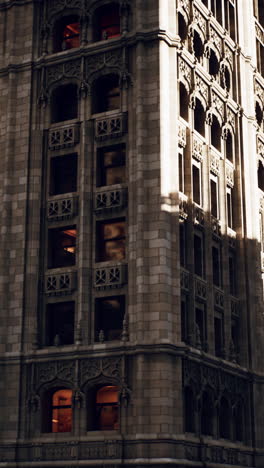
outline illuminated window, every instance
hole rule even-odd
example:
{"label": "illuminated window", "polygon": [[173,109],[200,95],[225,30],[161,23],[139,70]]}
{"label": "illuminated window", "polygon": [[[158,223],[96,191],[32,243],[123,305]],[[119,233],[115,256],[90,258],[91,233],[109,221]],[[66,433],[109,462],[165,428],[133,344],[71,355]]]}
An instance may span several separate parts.
{"label": "illuminated window", "polygon": [[107,341],[120,340],[123,327],[123,323],[125,312],[125,296],[113,296],[111,297],[97,298],[95,302],[95,341]]}
{"label": "illuminated window", "polygon": [[78,109],[77,86],[73,84],[69,84],[67,85],[61,86],[55,89],[52,94],[51,101],[51,122],[54,123],[65,121],[77,118]]}
{"label": "illuminated window", "polygon": [[101,388],[97,391],[96,396],[96,421],[98,430],[115,430],[119,429],[119,424],[118,397],[119,387],[115,386],[108,385]]}
{"label": "illuminated window", "polygon": [[120,96],[119,77],[116,75],[109,75],[98,78],[94,84],[93,89],[93,113],[99,113],[117,109],[121,108],[120,107]]}
{"label": "illuminated window", "polygon": [[114,4],[105,5],[97,9],[94,16],[94,41],[98,41],[102,40],[111,39],[120,36],[120,22],[119,5],[116,3],[112,3]]}
{"label": "illuminated window", "polygon": [[57,52],[74,48],[78,48],[80,45],[80,25],[78,16],[67,16],[58,21],[55,25],[54,32],[54,52]]}
{"label": "illuminated window", "polygon": [[77,188],[77,155],[73,154],[74,155],[67,155],[55,157],[51,158],[50,163],[50,186],[49,195],[55,195],[62,194],[72,192],[76,192]]}
{"label": "illuminated window", "polygon": [[46,324],[45,345],[50,346],[56,346],[69,345],[74,343],[74,302],[73,301],[69,302],[63,302],[53,303],[47,304],[46,311]]}
{"label": "illuminated window", "polygon": [[42,427],[43,427],[42,431],[45,432],[59,433],[64,432],[72,432],[72,390],[63,388],[52,392],[48,392],[43,402]]}
{"label": "illuminated window", "polygon": [[76,256],[76,240],[77,232],[75,226],[71,226],[62,228],[49,229],[48,236],[48,268],[57,268],[62,267],[71,266],[75,264]]}
{"label": "illuminated window", "polygon": [[97,187],[108,185],[120,184],[126,182],[126,157],[125,148],[124,144],[119,146],[114,146],[112,147],[99,149],[97,155]]}
{"label": "illuminated window", "polygon": [[196,99],[196,103],[194,111],[194,126],[195,130],[203,136],[205,136],[205,122],[206,114],[204,108],[199,99]]}
{"label": "illuminated window", "polygon": [[121,219],[117,221],[105,222],[99,222],[97,225],[97,261],[119,261],[125,259],[125,221]]}

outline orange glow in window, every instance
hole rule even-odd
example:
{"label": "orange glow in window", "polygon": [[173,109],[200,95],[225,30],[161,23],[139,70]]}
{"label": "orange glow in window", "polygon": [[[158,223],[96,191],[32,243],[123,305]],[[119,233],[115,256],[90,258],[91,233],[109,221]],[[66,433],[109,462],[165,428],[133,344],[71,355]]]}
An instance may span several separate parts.
{"label": "orange glow in window", "polygon": [[59,432],[71,432],[72,426],[72,390],[62,389],[55,392],[52,397],[52,432],[56,433]]}

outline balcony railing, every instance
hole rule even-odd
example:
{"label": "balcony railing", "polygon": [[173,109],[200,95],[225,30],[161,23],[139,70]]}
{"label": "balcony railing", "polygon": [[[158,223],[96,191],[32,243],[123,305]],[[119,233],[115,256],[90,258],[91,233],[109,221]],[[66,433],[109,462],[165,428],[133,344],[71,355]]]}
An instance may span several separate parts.
{"label": "balcony railing", "polygon": [[103,191],[99,191],[95,194],[94,205],[94,209],[97,214],[108,212],[111,210],[116,211],[120,210],[127,205],[127,188],[119,188],[111,190]]}
{"label": "balcony railing", "polygon": [[99,289],[110,289],[119,288],[123,286],[123,285],[127,283],[127,265],[115,265],[108,267],[99,267],[94,269],[94,288]]}
{"label": "balcony railing", "polygon": [[224,307],[224,296],[223,291],[217,288],[215,286],[213,292],[214,296],[214,305],[215,307],[223,309]]}
{"label": "balcony railing", "polygon": [[114,138],[122,136],[123,134],[127,132],[127,113],[121,113],[112,115],[101,117],[96,118],[95,123],[95,140],[103,140],[109,138]]}
{"label": "balcony railing", "polygon": [[192,156],[196,158],[197,160],[202,161],[204,156],[204,148],[205,142],[203,138],[203,137],[196,133],[192,133]]}
{"label": "balcony railing", "polygon": [[181,289],[185,291],[189,291],[190,286],[189,283],[189,272],[182,268],[181,267],[180,276],[180,281]]}
{"label": "balcony railing", "polygon": [[186,127],[182,122],[178,121],[178,142],[180,146],[185,147],[186,145],[187,138],[186,137]]}
{"label": "balcony railing", "polygon": [[199,299],[203,301],[205,301],[207,297],[207,284],[205,280],[203,280],[200,278],[195,277],[195,296]]}
{"label": "balcony railing", "polygon": [[61,127],[54,127],[49,130],[48,139],[49,150],[57,150],[69,147],[72,147],[79,143],[79,124],[65,125]]}
{"label": "balcony railing", "polygon": [[57,296],[70,294],[76,289],[77,285],[77,276],[76,272],[62,272],[64,273],[46,274],[45,277],[45,284],[44,286],[45,294],[49,296]]}
{"label": "balcony railing", "polygon": [[66,197],[59,199],[51,200],[47,202],[47,217],[48,221],[54,221],[70,219],[77,215],[78,209],[78,197]]}

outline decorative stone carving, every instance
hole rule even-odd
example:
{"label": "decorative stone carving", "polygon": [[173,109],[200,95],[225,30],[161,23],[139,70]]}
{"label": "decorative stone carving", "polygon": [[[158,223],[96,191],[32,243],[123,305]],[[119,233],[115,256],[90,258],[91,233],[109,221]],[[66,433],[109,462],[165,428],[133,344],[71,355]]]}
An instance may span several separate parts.
{"label": "decorative stone carving", "polygon": [[254,86],[254,92],[256,96],[257,97],[259,98],[259,102],[261,107],[263,108],[264,104],[264,90],[261,84],[255,79]]}
{"label": "decorative stone carving", "polygon": [[74,375],[75,365],[74,361],[65,361],[57,361],[41,363],[36,365],[36,382],[37,388],[44,384],[51,382],[54,380],[60,380],[64,381],[73,382],[74,380]]}
{"label": "decorative stone carving", "polygon": [[180,80],[184,82],[187,86],[188,93],[189,92],[190,92],[191,87],[192,75],[192,70],[191,68],[185,61],[182,57],[179,57],[179,74]]}
{"label": "decorative stone carving", "polygon": [[216,288],[214,288],[214,303],[215,307],[222,309],[224,308],[224,295],[222,291]]}
{"label": "decorative stone carving", "polygon": [[208,104],[208,100],[209,96],[208,86],[199,75],[195,74],[195,89],[199,94],[199,95],[205,104],[206,105]]}
{"label": "decorative stone carving", "polygon": [[60,81],[61,82],[66,81],[73,78],[80,80],[81,78],[81,61],[79,60],[69,61],[69,60],[64,63],[57,65],[47,67],[46,72],[46,79],[48,88],[53,84]]}
{"label": "decorative stone carving", "polygon": [[45,274],[45,294],[49,296],[54,296],[70,294],[76,289],[77,279],[77,272],[63,272],[65,273],[51,274]]}
{"label": "decorative stone carving", "polygon": [[189,290],[189,272],[181,268],[180,275],[180,285],[182,290],[186,292],[190,291]]}
{"label": "decorative stone carving", "polygon": [[226,159],[226,181],[229,186],[233,187],[234,185],[234,169],[232,163],[229,163]]}
{"label": "decorative stone carving", "polygon": [[224,56],[227,61],[229,64],[231,68],[232,71],[233,69],[233,53],[231,49],[229,48],[227,44],[225,44],[224,49]]}
{"label": "decorative stone carving", "polygon": [[79,141],[79,124],[71,124],[69,125],[65,125],[61,127],[52,127],[49,131],[48,140],[49,150],[53,151],[61,149],[75,146]]}
{"label": "decorative stone carving", "polygon": [[118,288],[122,286],[127,283],[127,265],[118,265],[114,266],[96,268],[94,271],[94,287],[100,290]]}
{"label": "decorative stone carving", "polygon": [[49,0],[47,8],[47,10],[50,18],[56,14],[61,11],[68,8],[71,9],[77,9],[81,10],[83,4],[82,0]]}
{"label": "decorative stone carving", "polygon": [[205,219],[204,218],[204,213],[202,209],[196,206],[194,206],[194,211],[193,216],[194,224],[199,225],[202,227],[204,226]]}
{"label": "decorative stone carving", "polygon": [[222,54],[222,40],[221,38],[213,27],[210,24],[209,29],[210,43],[212,44],[218,56],[218,58],[220,58]]}
{"label": "decorative stone carving", "polygon": [[183,15],[185,17],[186,23],[188,23],[190,15],[190,4],[189,0],[179,0],[178,3],[178,9]]}
{"label": "decorative stone carving", "polygon": [[264,158],[264,141],[259,138],[257,138],[257,154],[263,158]]}
{"label": "decorative stone carving", "polygon": [[211,147],[210,154],[210,171],[214,173],[214,174],[218,176],[220,171],[220,159],[219,155],[215,153],[213,149]]}
{"label": "decorative stone carving", "polygon": [[179,196],[179,213],[180,221],[183,221],[187,219],[188,217],[188,212],[187,207],[188,197],[182,193],[180,193]]}
{"label": "decorative stone carving", "polygon": [[40,407],[40,399],[39,395],[35,394],[31,394],[29,398],[28,399],[28,407],[29,411],[34,413],[39,411]]}
{"label": "decorative stone carving", "polygon": [[178,142],[179,146],[184,147],[186,146],[186,128],[182,123],[178,121]]}
{"label": "decorative stone carving", "polygon": [[206,281],[205,281],[201,279],[195,278],[195,296],[199,299],[203,301],[205,301],[207,297],[207,288]]}
{"label": "decorative stone carving", "polygon": [[95,120],[95,140],[103,140],[108,138],[119,137],[127,132],[127,116],[125,113],[119,114],[114,114],[108,117],[100,117]]}
{"label": "decorative stone carving", "polygon": [[221,229],[221,224],[220,220],[211,215],[211,221],[212,233],[214,237],[220,238],[222,234]]}
{"label": "decorative stone carving", "polygon": [[202,161],[204,156],[204,142],[200,137],[193,133],[192,136],[192,156],[196,158],[198,161]]}
{"label": "decorative stone carving", "polygon": [[78,197],[68,197],[66,198],[51,200],[47,202],[47,217],[48,221],[53,222],[51,221],[65,220],[70,219],[77,215],[78,209]]}
{"label": "decorative stone carving", "polygon": [[257,22],[255,23],[256,35],[257,39],[262,43],[263,46],[264,44],[264,32],[262,28],[261,28]]}
{"label": "decorative stone carving", "polygon": [[207,26],[205,18],[203,16],[199,10],[193,5],[193,17],[192,28],[196,27],[197,28],[199,29],[202,34],[204,41],[206,38],[206,32]]}
{"label": "decorative stone carving", "polygon": [[120,188],[120,189],[101,191],[101,190],[96,193],[94,201],[95,201],[95,206],[94,208],[97,215],[104,214],[115,211],[115,212],[124,208],[127,204],[127,188]]}
{"label": "decorative stone carving", "polygon": [[211,99],[212,107],[220,117],[221,119],[221,123],[223,122],[224,118],[224,104],[223,102],[217,94],[212,90],[211,93]]}
{"label": "decorative stone carving", "polygon": [[112,378],[118,381],[121,381],[123,374],[123,364],[121,356],[116,358],[109,358],[97,359],[81,360],[80,365],[81,380],[82,386],[86,382],[101,376],[106,377]]}

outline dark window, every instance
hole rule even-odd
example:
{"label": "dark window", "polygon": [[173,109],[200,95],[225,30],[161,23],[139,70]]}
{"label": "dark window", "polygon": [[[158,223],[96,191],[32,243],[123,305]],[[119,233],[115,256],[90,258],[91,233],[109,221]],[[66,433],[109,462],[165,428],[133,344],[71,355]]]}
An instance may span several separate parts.
{"label": "dark window", "polygon": [[238,402],[238,403],[234,410],[234,440],[242,442],[244,439],[244,430],[245,418],[244,413],[245,413],[244,409],[244,405],[242,402]]}
{"label": "dark window", "polygon": [[48,268],[55,268],[71,266],[75,264],[76,250],[76,240],[77,232],[75,226],[70,226],[62,228],[49,229],[48,236]]}
{"label": "dark window", "polygon": [[258,172],[258,186],[263,192],[264,190],[264,167],[261,161],[259,161]]}
{"label": "dark window", "polygon": [[93,40],[96,41],[104,40],[114,38],[120,36],[120,22],[119,5],[116,3],[112,3],[114,4],[105,5],[97,9],[94,16],[93,33]]}
{"label": "dark window", "polygon": [[77,155],[73,154],[74,155],[68,155],[55,157],[51,158],[50,163],[50,195],[55,195],[67,193],[72,192],[76,192],[77,188]]}
{"label": "dark window", "polygon": [[264,29],[264,9],[263,0],[257,0],[257,6],[258,12],[257,17],[259,22]]}
{"label": "dark window", "polygon": [[119,261],[125,259],[125,221],[121,219],[117,221],[105,222],[101,222],[97,224],[97,257],[96,261]]}
{"label": "dark window", "polygon": [[107,341],[120,340],[122,332],[123,327],[123,323],[125,312],[125,296],[114,296],[112,297],[100,298],[96,299],[95,304],[95,341]]}
{"label": "dark window", "polygon": [[46,315],[46,346],[57,346],[73,344],[74,342],[74,302],[62,302],[58,303],[47,304]]}
{"label": "dark window", "polygon": [[221,69],[220,80],[220,84],[222,88],[226,89],[227,92],[230,92],[231,88],[231,75],[229,69],[226,65],[222,65]]}
{"label": "dark window", "polygon": [[67,85],[61,86],[55,89],[52,94],[51,103],[51,119],[52,123],[60,122],[69,120],[77,118],[78,108],[77,90],[77,86],[73,84],[69,84]]}
{"label": "dark window", "polygon": [[221,285],[221,253],[219,248],[213,246],[212,249],[212,259],[213,279],[213,284],[216,286],[220,287]]}
{"label": "dark window", "polygon": [[210,186],[211,204],[211,214],[216,218],[220,217],[219,216],[218,209],[218,186],[217,181],[211,178],[210,181]]}
{"label": "dark window", "polygon": [[50,432],[54,433],[67,432],[71,432],[72,428],[72,390],[64,388],[52,392],[48,392],[45,397],[42,403],[42,432]]}
{"label": "dark window", "polygon": [[214,16],[221,25],[223,21],[222,16],[222,0],[211,0],[211,9]]}
{"label": "dark window", "polygon": [[225,4],[225,28],[229,33],[230,36],[235,42],[236,38],[235,17],[235,9],[233,4],[228,0],[227,0]]}
{"label": "dark window", "polygon": [[[257,64],[257,68],[260,74],[264,75],[264,46],[257,38],[256,40],[256,48]],[[263,8],[264,10],[264,7]]]}
{"label": "dark window", "polygon": [[186,227],[185,223],[181,223],[180,226],[180,265],[183,267],[187,266],[186,265]]}
{"label": "dark window", "polygon": [[258,102],[256,102],[255,109],[257,124],[258,122],[259,127],[261,127],[263,118],[263,111],[260,106]]}
{"label": "dark window", "polygon": [[196,346],[200,346],[201,348],[205,349],[206,345],[206,315],[204,309],[198,308],[198,306],[195,310],[196,333]]}
{"label": "dark window", "polygon": [[183,342],[187,342],[187,305],[185,301],[181,301],[181,339]]}
{"label": "dark window", "polygon": [[181,82],[180,84],[180,116],[186,121],[188,121],[188,116],[189,106],[188,108],[189,102],[189,98],[188,93],[185,87]]}
{"label": "dark window", "polygon": [[198,60],[199,62],[202,61],[202,57],[204,52],[204,45],[202,40],[200,36],[197,32],[198,31],[194,31],[193,40],[193,48],[195,56]]}
{"label": "dark window", "polygon": [[187,39],[188,29],[185,19],[181,13],[179,11],[178,16],[178,33],[180,37],[183,42]]}
{"label": "dark window", "polygon": [[232,229],[233,229],[233,192],[232,188],[228,187],[227,190],[227,215],[228,227]]}
{"label": "dark window", "polygon": [[204,435],[213,435],[213,429],[214,411],[213,398],[212,400],[211,392],[207,391],[204,391],[202,396],[201,407],[201,433]]}
{"label": "dark window", "polygon": [[234,254],[230,252],[229,257],[229,282],[230,294],[234,296],[236,295],[236,265],[235,256]]}
{"label": "dark window", "polygon": [[219,411],[219,435],[221,438],[230,439],[230,429],[231,413],[231,409],[229,403],[225,397],[222,397],[220,402]]}
{"label": "dark window", "polygon": [[205,122],[206,114],[204,109],[199,99],[196,99],[196,105],[194,111],[194,126],[195,130],[203,136],[205,136]]}
{"label": "dark window", "polygon": [[185,415],[184,413],[185,419],[185,432],[195,432],[195,399],[194,394],[191,388],[187,386],[184,390],[184,401]]}
{"label": "dark window", "polygon": [[179,191],[184,192],[184,154],[184,150],[178,152],[178,163],[179,181]]}
{"label": "dark window", "polygon": [[120,98],[119,77],[113,74],[109,74],[111,75],[104,76],[97,79],[93,87],[93,113],[99,113],[114,110],[120,108]]}
{"label": "dark window", "polygon": [[214,319],[214,323],[215,343],[215,354],[217,357],[221,357],[222,356],[223,346],[223,321],[221,317],[215,317]]}
{"label": "dark window", "polygon": [[57,52],[69,49],[76,48],[80,47],[80,25],[78,16],[68,16],[61,19],[55,24],[54,33],[53,38],[54,36],[54,52]]}
{"label": "dark window", "polygon": [[204,272],[203,271],[203,241],[201,236],[195,235],[194,236],[194,271],[196,275],[203,277]]}
{"label": "dark window", "polygon": [[202,2],[207,8],[208,6],[208,0],[202,0]]}
{"label": "dark window", "polygon": [[221,127],[217,118],[213,115],[211,129],[211,144],[219,151],[221,151]]}
{"label": "dark window", "polygon": [[192,170],[193,194],[193,201],[199,205],[201,205],[201,179],[200,168],[193,164],[192,166]]}
{"label": "dark window", "polygon": [[231,336],[234,347],[234,351],[237,356],[239,352],[239,322],[238,318],[234,317],[233,316],[231,323]]}
{"label": "dark window", "polygon": [[228,130],[226,141],[226,158],[231,162],[233,162],[233,139],[232,134]]}
{"label": "dark window", "polygon": [[215,76],[218,74],[219,70],[219,62],[217,57],[213,49],[210,50],[209,65],[209,74],[213,76]]}
{"label": "dark window", "polygon": [[126,154],[124,145],[119,145],[121,146],[99,149],[97,155],[98,155],[97,162],[97,187],[108,185],[120,184],[126,182]]}

